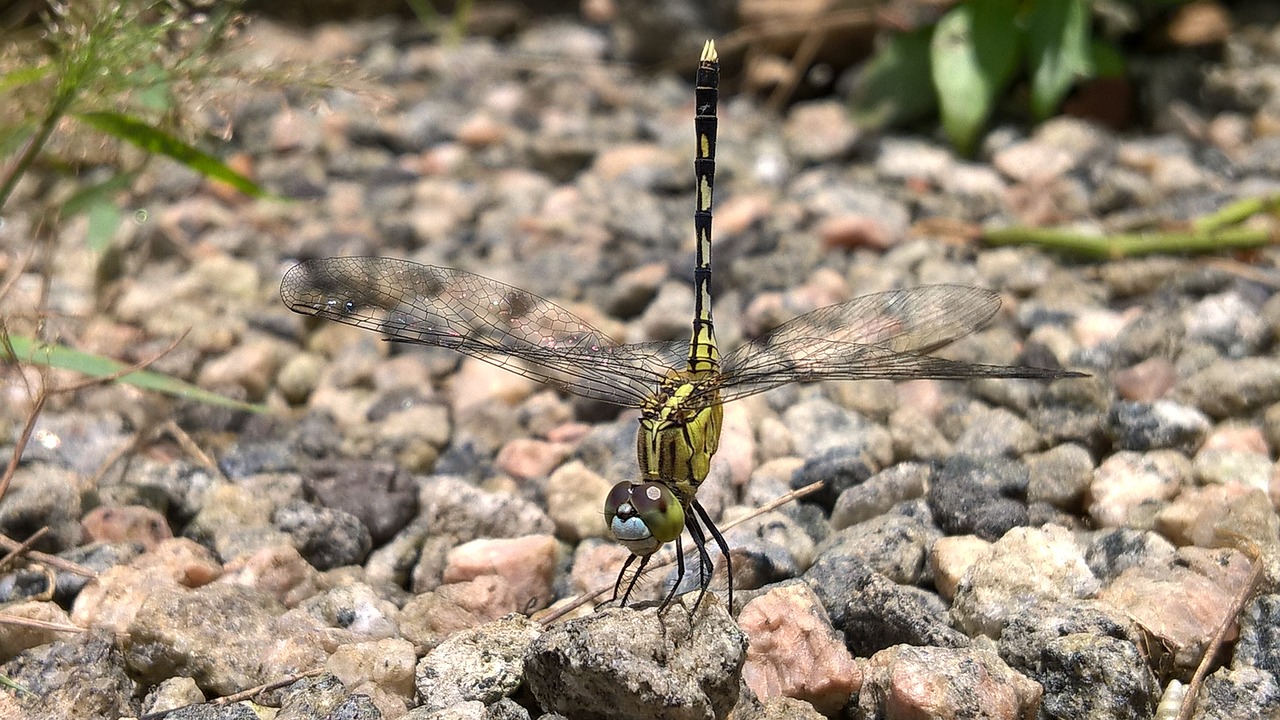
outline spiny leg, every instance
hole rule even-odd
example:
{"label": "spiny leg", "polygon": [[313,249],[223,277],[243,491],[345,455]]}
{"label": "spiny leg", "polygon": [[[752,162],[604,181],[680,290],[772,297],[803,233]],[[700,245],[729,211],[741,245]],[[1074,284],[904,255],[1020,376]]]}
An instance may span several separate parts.
{"label": "spiny leg", "polygon": [[706,525],[712,537],[721,551],[724,558],[728,588],[728,607],[731,615],[733,611],[733,582],[731,558],[729,548],[723,536],[702,506],[695,499],[691,504],[696,513]]}
{"label": "spiny leg", "polygon": [[[615,582],[615,586],[613,594],[612,601],[617,601],[620,589],[627,570],[639,556],[631,554],[624,563]],[[628,586],[627,592],[623,595],[623,599],[621,605],[625,605],[626,598],[630,593],[632,588],[635,584],[635,580],[648,558],[646,556],[642,560],[636,574]]]}
{"label": "spiny leg", "polygon": [[681,537],[677,536],[676,541],[677,577],[670,590],[659,607],[659,613],[663,612],[671,602],[685,574],[685,567]]}
{"label": "spiny leg", "polygon": [[714,565],[706,548],[706,537],[694,514],[688,514],[686,518],[686,525],[699,552],[699,582],[700,590],[692,612],[696,613],[699,606],[708,589]]}

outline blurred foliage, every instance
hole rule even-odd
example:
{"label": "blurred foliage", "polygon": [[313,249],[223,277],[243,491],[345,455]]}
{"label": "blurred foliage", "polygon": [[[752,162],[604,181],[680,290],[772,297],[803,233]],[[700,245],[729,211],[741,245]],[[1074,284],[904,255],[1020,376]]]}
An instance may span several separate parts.
{"label": "blurred foliage", "polygon": [[[45,190],[50,179],[71,174],[82,185],[84,178],[108,170],[106,180],[86,185],[74,193],[38,192],[25,194],[38,205],[29,209],[42,236],[49,237],[70,217],[85,214],[88,245],[102,251],[114,236],[123,215],[118,198],[127,192],[150,158],[160,154],[255,197],[267,194],[258,185],[192,144],[203,125],[192,120],[215,84],[227,80],[239,81],[259,79],[242,72],[221,50],[238,28],[237,2],[210,0],[65,0],[5,15],[0,48],[0,139],[0,213],[5,212],[17,184],[35,168],[42,170],[35,180]],[[95,377],[106,377],[124,367],[115,361],[10,333],[0,320],[0,334],[5,335],[6,360],[73,369]],[[249,407],[153,372],[139,371],[126,376],[121,381],[210,403]],[[143,152],[125,152],[129,145]]]}
{"label": "blurred foliage", "polygon": [[436,9],[433,0],[404,0],[424,28],[430,33],[444,39],[446,43],[455,44],[460,43],[465,35],[472,8],[472,0],[458,0],[451,18]]}
{"label": "blurred foliage", "polygon": [[[7,100],[0,104],[0,149],[7,159],[0,180],[0,210],[6,205],[18,181],[36,163],[75,174],[85,165],[113,167],[113,175],[60,208],[49,208],[60,219],[82,212],[95,219],[89,243],[101,248],[114,233],[120,215],[113,201],[152,154],[166,155],[200,173],[225,181],[245,192],[261,196],[262,189],[209,154],[202,152],[180,136],[192,134],[190,99],[201,97],[211,83],[234,75],[215,52],[234,33],[237,21],[236,2],[206,2],[207,9],[174,0],[78,0],[50,3],[35,24],[9,29],[0,48],[0,89]],[[108,138],[141,148],[145,154],[131,163]]]}
{"label": "blurred foliage", "polygon": [[[1016,96],[1034,119],[1040,120],[1055,114],[1070,91],[1080,82],[1094,78],[1122,76],[1125,70],[1123,55],[1114,43],[1096,35],[1095,26],[1114,26],[1117,11],[1124,3],[1081,0],[964,0],[945,12],[934,25],[893,35],[866,66],[852,107],[860,122],[875,127],[906,124],[937,114],[948,138],[959,151],[970,154],[995,109],[1021,80]],[[1160,5],[1175,4],[1182,0],[1157,0]]]}

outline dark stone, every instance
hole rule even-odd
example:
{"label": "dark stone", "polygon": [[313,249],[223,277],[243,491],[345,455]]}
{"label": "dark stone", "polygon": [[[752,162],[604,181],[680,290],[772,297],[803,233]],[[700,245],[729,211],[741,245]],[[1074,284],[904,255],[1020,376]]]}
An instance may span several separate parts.
{"label": "dark stone", "polygon": [[390,463],[332,459],[317,461],[308,467],[304,476],[304,488],[307,499],[325,507],[350,513],[360,520],[368,530],[375,545],[381,545],[392,537],[416,515],[418,510],[418,487],[411,477]]}
{"label": "dark stone", "polygon": [[1029,520],[1025,497],[1030,475],[1026,466],[1017,461],[998,458],[975,458],[957,455],[945,464],[928,490],[928,504],[939,526],[948,535],[974,534],[992,541],[999,539],[1011,528],[1027,525]]}
{"label": "dark stone", "polygon": [[0,668],[0,673],[28,691],[12,695],[32,718],[112,718],[137,716],[140,708],[134,698],[138,688],[126,672],[124,658],[110,633],[104,630],[94,630],[22,652]]}
{"label": "dark stone", "polygon": [[357,517],[345,511],[319,507],[303,501],[293,501],[277,509],[272,518],[272,524],[291,537],[300,554],[317,569],[326,570],[362,562],[372,547],[372,541],[369,531]]}
{"label": "dark stone", "polygon": [[969,639],[946,623],[946,604],[939,596],[917,588],[899,585],[873,570],[869,564],[857,558],[829,553],[820,557],[802,577],[816,592],[830,616],[834,626],[843,630],[847,646],[856,657],[869,657],[880,650],[902,643],[913,645],[933,645],[945,647],[968,647]]}

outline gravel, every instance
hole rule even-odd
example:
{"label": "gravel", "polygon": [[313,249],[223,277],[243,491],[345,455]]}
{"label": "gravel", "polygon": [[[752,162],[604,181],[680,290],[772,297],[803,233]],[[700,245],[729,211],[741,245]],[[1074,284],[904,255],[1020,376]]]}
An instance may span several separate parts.
{"label": "gravel", "polygon": [[[315,97],[247,89],[221,107],[235,132],[223,148],[284,201],[246,199],[156,157],[129,198],[150,219],[122,227],[108,259],[87,247],[69,222],[49,259],[19,275],[0,309],[22,334],[45,272],[62,342],[134,363],[193,331],[152,369],[269,409],[261,415],[113,384],[50,397],[0,507],[0,533],[21,540],[48,526],[33,547],[94,571],[49,561],[0,569],[0,613],[55,624],[0,633],[0,672],[30,692],[0,694],[0,716],[20,718],[116,718],[172,710],[167,719],[259,717],[250,703],[205,704],[262,683],[282,683],[256,696],[284,718],[777,717],[885,717],[892,712],[957,714],[981,698],[991,717],[1147,717],[1194,672],[1224,622],[1231,630],[1197,696],[1204,718],[1280,714],[1280,295],[1274,246],[1240,259],[1154,256],[1085,264],[1026,247],[986,248],[955,242],[956,226],[1062,225],[1102,232],[1181,220],[1277,188],[1280,68],[1275,24],[1231,36],[1222,61],[1202,67],[1219,97],[1206,109],[1179,95],[1186,64],[1142,66],[1164,98],[1145,136],[1065,117],[990,130],[977,157],[963,159],[935,138],[860,128],[833,99],[800,102],[777,116],[752,94],[721,93],[714,304],[723,349],[809,310],[865,293],[944,281],[992,288],[1005,303],[990,325],[938,352],[967,362],[1056,364],[1091,375],[1080,379],[825,383],[786,387],[726,406],[722,445],[698,499],[722,527],[785,492],[822,481],[823,490],[726,530],[735,572],[735,608],[725,609],[722,561],[697,611],[689,594],[658,613],[674,571],[656,571],[635,586],[636,609],[563,607],[575,595],[611,585],[626,552],[605,538],[601,501],[612,483],[635,477],[635,412],[566,396],[496,367],[289,313],[278,300],[279,279],[297,259],[373,253],[460,268],[544,295],[624,343],[684,339],[692,306],[692,73],[638,70],[609,60],[682,61],[711,18],[673,1],[642,22],[622,12],[616,34],[566,20],[504,25],[506,35],[434,44],[413,23],[382,20],[297,30],[265,21],[249,25],[250,53],[318,64],[349,55],[353,76]],[[4,372],[0,430],[10,452],[33,404],[28,367]],[[34,210],[18,202],[0,225],[0,253],[14,258],[29,245]]]}

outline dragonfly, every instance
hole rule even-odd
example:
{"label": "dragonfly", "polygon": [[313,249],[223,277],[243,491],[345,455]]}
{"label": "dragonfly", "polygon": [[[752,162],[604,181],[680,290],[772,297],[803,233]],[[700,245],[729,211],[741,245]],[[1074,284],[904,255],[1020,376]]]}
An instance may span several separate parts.
{"label": "dragonfly", "polygon": [[[714,567],[708,548],[708,534],[721,553],[728,579],[728,608],[733,608],[732,560],[727,542],[695,495],[709,471],[720,438],[724,403],[791,383],[829,380],[1019,378],[1047,380],[1082,375],[1062,369],[970,363],[927,354],[982,327],[999,311],[1000,297],[992,291],[965,285],[928,285],[870,294],[801,315],[721,356],[716,340],[711,307],[711,238],[719,73],[719,60],[713,40],[705,43],[695,79],[695,308],[690,339],[621,344],[563,307],[527,291],[469,272],[386,257],[331,257],[303,261],[286,272],[281,285],[282,300],[292,311],[374,331],[395,342],[448,348],[581,397],[640,410],[636,452],[639,476],[618,482],[605,497],[604,516],[609,534],[631,552],[618,574],[612,598],[624,607],[649,561],[660,548],[675,543],[677,575],[659,608],[668,608],[686,574],[682,536],[687,531],[697,551],[699,590],[694,612],[709,588]],[[638,562],[624,593],[622,586],[630,567]]]}

